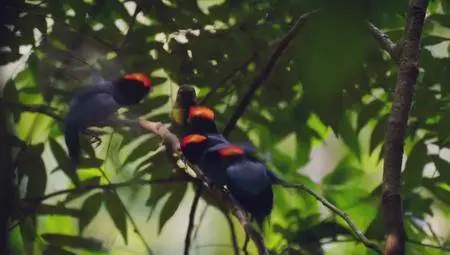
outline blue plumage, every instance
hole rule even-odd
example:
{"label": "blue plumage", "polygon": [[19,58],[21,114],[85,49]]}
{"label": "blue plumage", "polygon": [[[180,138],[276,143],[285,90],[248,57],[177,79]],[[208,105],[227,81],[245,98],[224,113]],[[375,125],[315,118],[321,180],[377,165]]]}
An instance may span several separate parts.
{"label": "blue plumage", "polygon": [[71,163],[75,171],[81,157],[79,138],[79,132],[83,131],[87,128],[92,126],[101,127],[108,125],[110,118],[120,107],[139,103],[150,91],[150,82],[146,76],[142,74],[132,74],[124,77],[120,78],[113,82],[109,81],[101,80],[96,84],[79,90],[73,97],[71,101],[69,110],[64,121],[64,131],[65,139],[68,150]]}

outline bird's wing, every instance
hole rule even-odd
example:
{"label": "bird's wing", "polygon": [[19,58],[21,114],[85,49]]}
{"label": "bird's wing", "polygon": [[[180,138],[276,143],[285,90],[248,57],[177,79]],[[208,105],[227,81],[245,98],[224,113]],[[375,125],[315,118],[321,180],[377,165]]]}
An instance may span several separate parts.
{"label": "bird's wing", "polygon": [[75,99],[68,114],[66,118],[67,121],[76,123],[79,127],[94,126],[108,119],[108,118],[121,107],[114,99],[110,93],[93,93],[90,91],[86,94],[84,94],[80,97]]}
{"label": "bird's wing", "polygon": [[232,186],[237,187],[241,190],[251,193],[258,194],[262,190],[266,188],[271,182],[269,177],[266,172],[266,168],[263,164],[256,162],[246,160],[231,164],[227,169],[227,175]]}

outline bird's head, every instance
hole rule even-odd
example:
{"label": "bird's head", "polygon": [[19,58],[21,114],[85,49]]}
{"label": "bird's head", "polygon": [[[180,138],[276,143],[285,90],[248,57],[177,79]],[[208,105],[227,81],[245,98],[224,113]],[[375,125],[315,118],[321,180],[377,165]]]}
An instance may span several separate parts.
{"label": "bird's head", "polygon": [[192,163],[197,164],[206,148],[207,148],[207,137],[203,135],[197,134],[189,134],[191,135],[184,136],[181,141],[180,143],[180,147],[184,157]]}
{"label": "bird's head", "polygon": [[151,90],[151,84],[150,80],[146,74],[140,73],[131,73],[125,75],[117,80],[115,83],[117,89],[116,92],[116,100],[122,105],[133,105],[139,103]]}
{"label": "bird's head", "polygon": [[199,132],[218,132],[215,122],[215,114],[213,110],[207,107],[203,106],[191,106],[189,110],[188,120],[187,121],[191,128]]}

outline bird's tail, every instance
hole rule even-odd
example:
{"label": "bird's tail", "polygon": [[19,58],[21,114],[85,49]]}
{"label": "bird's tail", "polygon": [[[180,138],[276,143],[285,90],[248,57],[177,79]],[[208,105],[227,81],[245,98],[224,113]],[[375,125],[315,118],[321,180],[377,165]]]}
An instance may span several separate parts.
{"label": "bird's tail", "polygon": [[261,232],[264,232],[264,222],[269,219],[271,211],[272,211],[273,207],[273,201],[274,203],[273,196],[273,190],[271,186],[269,185],[263,192],[259,194],[257,198],[254,199],[253,205],[251,211],[250,211],[254,218],[257,224],[261,230]]}
{"label": "bird's tail", "polygon": [[81,152],[79,138],[79,132],[78,127],[76,124],[66,121],[64,124],[64,133],[66,145],[68,149],[69,158],[71,163],[72,167],[76,170],[81,158]]}

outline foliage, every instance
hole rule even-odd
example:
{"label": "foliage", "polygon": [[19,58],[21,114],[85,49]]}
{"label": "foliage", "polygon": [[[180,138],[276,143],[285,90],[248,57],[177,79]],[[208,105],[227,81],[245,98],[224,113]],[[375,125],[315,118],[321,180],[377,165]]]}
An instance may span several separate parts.
{"label": "foliage", "polygon": [[[150,75],[155,90],[141,105],[123,110],[125,116],[140,116],[156,121],[169,122],[174,93],[179,84],[195,84],[200,98],[204,96],[217,84],[222,84],[205,103],[216,110],[219,127],[224,127],[252,81],[263,69],[277,44],[301,14],[318,8],[322,11],[311,17],[279,59],[273,71],[255,96],[230,137],[232,141],[249,141],[271,156],[268,165],[287,180],[306,184],[345,211],[369,237],[383,245],[383,229],[379,207],[382,161],[380,153],[397,73],[396,63],[379,46],[367,29],[365,19],[370,20],[396,41],[401,37],[409,1],[315,1],[311,0],[187,1],[137,1],[141,10],[133,27],[134,2],[117,0],[45,1],[11,1],[2,31],[1,65],[21,60],[22,65],[18,74],[9,65],[10,78],[2,88],[2,99],[9,111],[8,120],[10,130],[18,139],[14,149],[18,187],[22,200],[17,202],[15,220],[21,222],[11,233],[11,242],[17,254],[99,254],[117,252],[103,237],[89,235],[89,225],[95,223],[105,231],[118,231],[126,246],[146,252],[136,243],[128,212],[135,216],[143,210],[150,221],[139,225],[139,229],[151,228],[156,233],[144,235],[163,255],[167,251],[149,238],[165,232],[179,232],[181,227],[169,222],[187,222],[188,216],[185,200],[193,196],[188,184],[160,185],[130,185],[115,192],[108,190],[85,190],[47,199],[39,205],[24,202],[73,185],[63,138],[61,120],[67,110],[71,91],[90,83],[94,70],[110,80],[125,72],[144,72]],[[403,172],[406,228],[408,237],[407,254],[445,254],[442,250],[414,244],[418,242],[450,247],[450,233],[443,226],[450,216],[449,137],[448,133],[450,92],[450,1],[436,0],[430,3],[422,42],[420,74],[410,118],[405,151],[407,158]],[[321,207],[319,202],[305,194],[276,188],[275,208],[268,228],[264,234],[268,248],[275,254],[374,254],[356,241],[346,225]],[[102,136],[103,143],[97,148],[82,140],[84,157],[79,175],[85,185],[96,185],[127,180],[168,178],[173,169],[158,138],[152,135],[138,135],[127,129],[117,129]],[[307,174],[302,169],[311,162],[310,153],[328,143],[335,134],[339,139],[340,147],[330,153],[339,161],[331,172]],[[216,227],[214,223],[199,230],[207,232],[227,232],[226,227]],[[227,234],[217,233],[219,243],[229,243]],[[216,248],[217,253],[229,254],[232,248]],[[208,255],[211,250],[202,249]]]}

